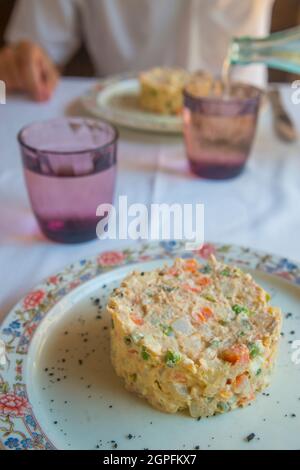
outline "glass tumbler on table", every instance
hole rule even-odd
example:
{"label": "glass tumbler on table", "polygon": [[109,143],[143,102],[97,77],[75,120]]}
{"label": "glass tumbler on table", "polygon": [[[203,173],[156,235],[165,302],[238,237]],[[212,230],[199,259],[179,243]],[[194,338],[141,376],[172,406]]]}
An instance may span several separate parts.
{"label": "glass tumbler on table", "polygon": [[234,177],[241,173],[244,167],[251,148],[255,133],[261,93],[259,89],[248,85],[238,84],[231,86],[227,95],[224,91],[217,96],[195,96],[186,89],[184,93],[184,107],[183,114],[185,143],[189,164],[192,172],[203,178],[214,179],[225,179]]}
{"label": "glass tumbler on table", "polygon": [[103,203],[112,204],[114,195],[116,171],[118,133],[113,126],[98,120],[83,118],[59,118],[43,122],[34,123],[22,129],[19,134],[18,138],[21,149],[26,183],[32,208],[41,230],[45,236],[54,241],[64,243],[75,243],[87,241],[96,238],[96,226],[100,219],[96,215],[97,206]]}

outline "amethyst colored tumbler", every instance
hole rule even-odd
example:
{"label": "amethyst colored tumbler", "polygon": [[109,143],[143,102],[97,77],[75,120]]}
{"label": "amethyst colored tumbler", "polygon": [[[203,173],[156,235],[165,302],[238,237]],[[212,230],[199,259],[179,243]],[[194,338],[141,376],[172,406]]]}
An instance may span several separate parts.
{"label": "amethyst colored tumbler", "polygon": [[184,94],[184,108],[183,113],[185,142],[187,155],[191,171],[201,177],[211,179],[225,179],[234,177],[241,173],[249,155],[255,134],[261,94],[259,89],[248,85],[238,84],[233,86],[229,95],[213,96],[193,96],[186,90]]}
{"label": "amethyst colored tumbler", "polygon": [[41,230],[45,236],[54,241],[64,243],[77,243],[86,241],[96,238],[96,226],[100,219],[96,215],[96,208],[103,203],[112,203],[114,194],[116,173],[117,147],[118,133],[114,127],[102,121],[84,118],[60,118],[42,122],[34,123],[22,129],[19,134],[18,138],[21,149],[26,183],[32,208]]}

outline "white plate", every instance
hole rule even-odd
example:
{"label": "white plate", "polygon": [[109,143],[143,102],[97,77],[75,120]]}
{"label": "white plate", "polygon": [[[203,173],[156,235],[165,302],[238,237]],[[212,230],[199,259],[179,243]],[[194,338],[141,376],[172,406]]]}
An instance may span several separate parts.
{"label": "white plate", "polygon": [[[250,407],[199,421],[184,414],[167,415],[152,408],[147,402],[126,391],[111,367],[109,353],[109,332],[110,318],[94,300],[99,299],[101,307],[105,307],[107,296],[126,274],[134,268],[148,270],[173,260],[182,245],[172,242],[119,252],[104,253],[93,259],[82,260],[68,267],[56,276],[52,276],[23,299],[7,317],[0,329],[0,336],[6,343],[8,364],[0,373],[0,440],[6,449],[113,449],[116,445],[118,449],[194,449],[197,445],[202,449],[299,449],[300,407],[300,363],[292,359],[293,351],[291,342],[300,338],[299,304],[300,300],[300,266],[290,261],[238,247],[206,244],[198,255],[200,259],[205,258],[212,252],[226,262],[233,263],[252,272],[256,280],[272,293],[272,303],[281,307],[284,314],[284,323],[278,363],[271,386],[265,393],[259,395]],[[255,437],[250,443],[244,438],[255,432]]]}
{"label": "white plate", "polygon": [[81,98],[81,102],[85,109],[94,116],[108,121],[114,124],[137,130],[164,133],[173,133],[177,134],[182,132],[182,120],[181,116],[168,116],[156,114],[144,111],[140,108],[138,100],[139,94],[139,83],[137,78],[126,75],[109,78],[100,82],[86,95]]}

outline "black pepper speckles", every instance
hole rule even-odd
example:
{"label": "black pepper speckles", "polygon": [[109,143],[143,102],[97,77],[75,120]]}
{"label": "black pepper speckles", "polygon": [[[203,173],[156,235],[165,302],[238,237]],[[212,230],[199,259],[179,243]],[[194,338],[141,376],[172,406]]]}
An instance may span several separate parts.
{"label": "black pepper speckles", "polygon": [[114,449],[118,448],[118,445],[116,441],[114,440],[109,441],[107,442],[110,443],[112,448]]}
{"label": "black pepper speckles", "polygon": [[245,441],[247,442],[251,442],[255,437],[255,433],[250,433],[250,434],[246,436]]}
{"label": "black pepper speckles", "polygon": [[287,312],[289,313],[286,313],[285,318],[287,319],[292,317],[292,313],[291,312]]}
{"label": "black pepper speckles", "polygon": [[[81,417],[80,412],[77,417],[77,411],[80,407],[78,400],[85,402],[89,417],[93,416],[90,412],[98,402],[106,411],[107,416],[118,415],[119,410],[115,402],[105,389],[101,389],[101,374],[99,379],[98,371],[101,371],[100,364],[106,365],[109,357],[109,319],[104,311],[105,300],[100,288],[99,302],[88,298],[89,306],[87,310],[69,317],[68,323],[60,324],[56,335],[53,335],[53,343],[49,349],[50,355],[42,361],[42,372],[45,388],[49,393],[46,404],[49,420],[56,433],[63,439],[65,448],[74,448],[69,433]],[[130,429],[130,424],[121,434],[117,432],[107,436],[96,435],[90,445],[91,449],[107,450],[133,448],[149,448],[145,433],[138,434],[136,429]],[[149,432],[155,430],[158,423],[147,420],[145,424]],[[185,444],[184,448],[192,448],[198,441],[197,436],[194,441]],[[78,393],[73,396],[69,394],[74,385]],[[114,441],[106,441],[111,437]],[[102,303],[103,310],[99,311]],[[102,437],[103,441],[98,438]]]}

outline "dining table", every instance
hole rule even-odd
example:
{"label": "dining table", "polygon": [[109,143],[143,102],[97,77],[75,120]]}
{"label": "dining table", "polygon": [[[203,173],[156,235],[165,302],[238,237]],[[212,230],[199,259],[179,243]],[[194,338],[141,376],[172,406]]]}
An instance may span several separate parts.
{"label": "dining table", "polygon": [[[115,197],[126,195],[129,203],[142,203],[148,206],[152,203],[199,203],[204,204],[204,228],[205,242],[216,242],[239,245],[279,255],[300,262],[300,142],[287,143],[278,139],[273,128],[272,113],[269,104],[265,101],[261,108],[255,139],[245,171],[236,178],[222,181],[201,179],[189,172],[185,151],[183,136],[151,133],[121,128],[118,145],[118,170]],[[19,299],[45,278],[55,273],[66,265],[83,257],[92,256],[100,252],[122,248],[132,244],[143,243],[132,240],[96,240],[80,244],[60,244],[49,241],[41,233],[31,209],[23,175],[22,162],[17,139],[18,130],[29,123],[65,115],[87,115],[80,103],[79,98],[95,85],[97,79],[75,78],[62,78],[51,100],[44,103],[36,103],[23,94],[8,94],[6,104],[0,104],[0,322]],[[300,105],[292,101],[293,90],[289,84],[279,85],[283,101],[298,130],[300,127]]]}

